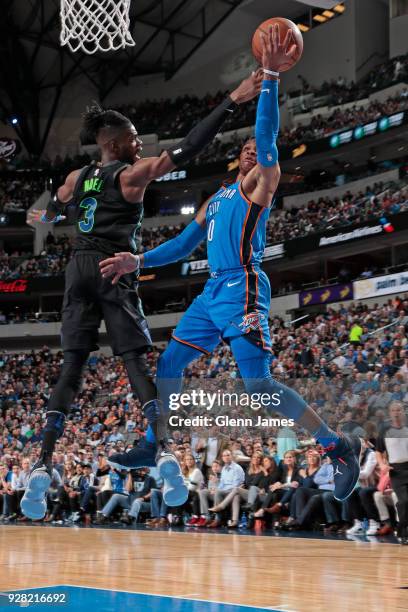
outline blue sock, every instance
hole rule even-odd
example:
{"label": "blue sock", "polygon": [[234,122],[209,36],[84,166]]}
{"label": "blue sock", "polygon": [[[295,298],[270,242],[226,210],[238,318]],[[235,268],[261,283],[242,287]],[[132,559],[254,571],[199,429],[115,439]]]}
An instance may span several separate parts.
{"label": "blue sock", "polygon": [[146,441],[150,443],[156,444],[156,438],[153,431],[152,427],[149,425],[147,430],[146,433]]}
{"label": "blue sock", "polygon": [[322,423],[318,430],[314,432],[310,432],[322,446],[326,447],[333,443],[337,444],[340,438],[337,434],[324,423]]}

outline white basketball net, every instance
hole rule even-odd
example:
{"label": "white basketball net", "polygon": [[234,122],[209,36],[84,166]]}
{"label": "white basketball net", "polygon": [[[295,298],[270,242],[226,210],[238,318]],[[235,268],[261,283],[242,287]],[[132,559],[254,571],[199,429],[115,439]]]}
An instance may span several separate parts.
{"label": "white basketball net", "polygon": [[60,44],[66,45],[74,52],[81,50],[89,55],[99,51],[112,51],[136,45],[129,31],[129,10],[131,0],[61,0],[60,16],[61,22]]}

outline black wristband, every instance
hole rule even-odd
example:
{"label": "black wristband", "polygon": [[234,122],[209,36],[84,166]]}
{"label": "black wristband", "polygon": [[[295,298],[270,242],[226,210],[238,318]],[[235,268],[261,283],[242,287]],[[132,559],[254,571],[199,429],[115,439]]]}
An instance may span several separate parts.
{"label": "black wristband", "polygon": [[46,215],[47,219],[52,219],[54,218],[61,213],[62,210],[66,207],[67,203],[61,202],[58,198],[57,194],[55,194],[53,198],[51,198],[47,206],[46,211]]}
{"label": "black wristband", "polygon": [[212,112],[193,128],[183,140],[169,148],[167,152],[173,162],[177,166],[184,165],[192,159],[210,143],[218,132],[226,118],[234,112],[238,106],[229,96],[218,105]]}

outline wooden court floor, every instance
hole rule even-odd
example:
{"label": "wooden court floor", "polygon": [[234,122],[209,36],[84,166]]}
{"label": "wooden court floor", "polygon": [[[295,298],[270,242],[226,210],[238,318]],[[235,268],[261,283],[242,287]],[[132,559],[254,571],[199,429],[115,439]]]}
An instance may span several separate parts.
{"label": "wooden court floor", "polygon": [[286,611],[308,612],[329,611],[408,611],[408,587],[408,566],[408,547],[384,543],[225,534],[137,530],[0,526],[0,591],[57,585],[75,585],[234,603]]}

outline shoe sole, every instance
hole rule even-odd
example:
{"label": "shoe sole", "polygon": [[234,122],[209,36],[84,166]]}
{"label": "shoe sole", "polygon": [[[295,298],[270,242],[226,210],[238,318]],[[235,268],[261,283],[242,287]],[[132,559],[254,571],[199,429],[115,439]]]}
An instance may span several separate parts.
{"label": "shoe sole", "polygon": [[359,437],[351,442],[353,453],[354,451],[356,461],[355,476],[356,479],[354,484],[350,491],[345,495],[340,498],[336,496],[334,491],[334,498],[338,501],[342,502],[349,498],[357,487],[358,487],[360,471],[360,461],[362,449],[362,445]]}
{"label": "shoe sole", "polygon": [[113,462],[108,459],[107,461],[108,465],[109,465],[115,469],[120,470],[127,470],[129,471],[134,469],[138,469],[144,467],[156,467],[156,463],[154,459],[150,461],[146,460],[146,461],[139,462],[137,465],[129,466],[124,465],[114,462]]}
{"label": "shoe sole", "polygon": [[176,458],[173,455],[167,454],[161,456],[158,461],[157,466],[160,476],[164,482],[163,498],[167,506],[173,507],[182,505],[188,500],[188,490],[181,473],[181,468]]}
{"label": "shoe sole", "polygon": [[44,518],[46,511],[46,505],[45,496],[51,482],[51,478],[48,473],[42,471],[37,473],[34,471],[29,480],[27,489],[21,501],[20,506],[23,514],[29,519],[36,520]]}

